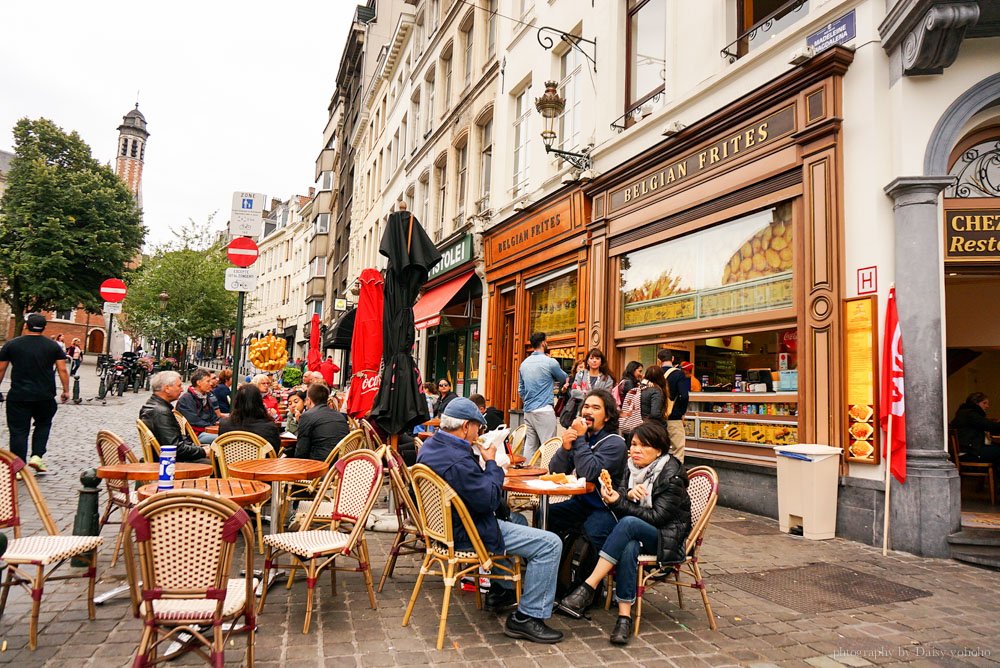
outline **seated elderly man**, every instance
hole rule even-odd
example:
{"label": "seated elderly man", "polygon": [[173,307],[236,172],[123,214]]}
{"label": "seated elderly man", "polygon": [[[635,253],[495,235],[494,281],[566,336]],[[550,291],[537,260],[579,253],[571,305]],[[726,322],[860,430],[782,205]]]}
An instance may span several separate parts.
{"label": "seated elderly man", "polygon": [[[487,423],[478,409],[468,398],[453,398],[440,417],[440,429],[424,442],[417,456],[417,463],[426,465],[445,480],[464,502],[487,549],[492,553],[518,555],[527,562],[521,597],[517,609],[507,618],[504,628],[505,635],[540,643],[558,643],[564,635],[544,623],[552,613],[561,543],[557,536],[549,532],[497,519],[495,513],[502,503],[504,472],[495,462],[496,446],[480,449],[486,468],[481,468],[471,446]],[[454,518],[456,549],[469,551],[472,547],[468,535],[459,520]],[[499,598],[506,598],[512,603],[515,596],[508,582],[497,580],[490,588],[499,584],[506,590],[506,597],[492,596],[494,610],[503,607]]]}
{"label": "seated elderly man", "polygon": [[217,424],[219,420],[216,408],[212,405],[213,395],[212,372],[202,369],[192,372],[190,385],[177,401],[176,408],[188,421],[198,436],[201,444],[211,444],[215,438],[215,435],[206,433],[204,428]]}
{"label": "seated elderly man", "polygon": [[173,413],[172,403],[180,397],[183,391],[180,374],[174,371],[160,371],[150,379],[152,395],[140,411],[139,417],[150,430],[160,445],[173,444],[177,446],[176,460],[182,462],[192,462],[209,463],[205,450],[201,445],[193,443],[181,430],[178,422]]}

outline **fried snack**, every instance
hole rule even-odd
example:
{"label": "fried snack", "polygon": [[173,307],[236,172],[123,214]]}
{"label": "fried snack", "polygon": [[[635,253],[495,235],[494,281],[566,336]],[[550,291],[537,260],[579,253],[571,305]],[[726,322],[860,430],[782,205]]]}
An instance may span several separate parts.
{"label": "fried snack", "polygon": [[850,451],[853,456],[860,458],[869,458],[875,449],[869,441],[854,441],[850,447]]}
{"label": "fried snack", "polygon": [[553,482],[557,484],[567,484],[569,480],[566,474],[562,473],[553,473],[549,474],[543,475],[538,478],[541,480]]}
{"label": "fried snack", "polygon": [[859,422],[867,422],[873,415],[873,408],[867,404],[855,404],[850,407],[849,412],[850,416],[855,420]]}
{"label": "fried snack", "polygon": [[609,489],[613,489],[613,485],[611,477],[609,473],[606,469],[602,469],[599,475],[599,478],[602,485]]}
{"label": "fried snack", "polygon": [[[762,227],[733,254],[724,267],[721,279],[722,284],[730,284],[792,270],[792,224],[779,218]],[[781,217],[782,211],[776,214]]]}
{"label": "fried snack", "polygon": [[859,440],[868,440],[874,432],[873,428],[869,423],[858,422],[851,425],[849,430],[854,439]]}

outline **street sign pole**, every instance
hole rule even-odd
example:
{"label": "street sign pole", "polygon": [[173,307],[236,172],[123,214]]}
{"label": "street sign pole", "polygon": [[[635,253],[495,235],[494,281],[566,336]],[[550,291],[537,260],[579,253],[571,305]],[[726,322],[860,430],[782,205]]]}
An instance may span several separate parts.
{"label": "street sign pole", "polygon": [[233,356],[233,366],[232,370],[234,379],[234,386],[238,385],[241,377],[240,371],[242,346],[244,305],[246,292],[240,291],[238,294],[235,337]]}
{"label": "street sign pole", "polygon": [[109,312],[109,321],[108,334],[106,344],[106,349],[105,354],[110,354],[111,336],[112,336],[114,320],[114,314]]}

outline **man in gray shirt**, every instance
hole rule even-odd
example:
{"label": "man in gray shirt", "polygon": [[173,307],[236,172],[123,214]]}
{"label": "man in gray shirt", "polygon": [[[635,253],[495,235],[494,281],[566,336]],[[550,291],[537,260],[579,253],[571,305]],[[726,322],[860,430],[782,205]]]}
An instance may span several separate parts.
{"label": "man in gray shirt", "polygon": [[530,341],[533,351],[520,365],[519,370],[518,391],[523,403],[524,418],[527,425],[527,433],[522,455],[529,459],[543,442],[556,435],[557,423],[553,407],[553,388],[555,384],[564,382],[567,376],[556,361],[548,356],[548,347],[545,333],[537,332],[530,335]]}

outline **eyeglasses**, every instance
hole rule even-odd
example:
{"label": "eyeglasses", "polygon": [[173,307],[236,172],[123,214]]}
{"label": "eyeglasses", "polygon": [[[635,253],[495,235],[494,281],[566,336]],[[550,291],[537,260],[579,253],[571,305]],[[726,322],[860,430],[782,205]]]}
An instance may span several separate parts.
{"label": "eyeglasses", "polygon": [[439,389],[440,388],[445,388],[449,387],[449,384],[447,383],[442,383],[438,384]]}

